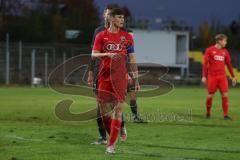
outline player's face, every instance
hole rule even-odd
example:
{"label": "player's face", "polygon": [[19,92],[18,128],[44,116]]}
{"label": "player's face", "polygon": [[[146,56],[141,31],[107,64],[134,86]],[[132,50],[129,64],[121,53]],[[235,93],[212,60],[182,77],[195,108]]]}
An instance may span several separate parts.
{"label": "player's face", "polygon": [[227,39],[225,38],[223,39],[218,42],[221,47],[224,48],[227,44]]}
{"label": "player's face", "polygon": [[103,15],[105,22],[106,22],[110,21],[108,20],[109,18],[109,14],[111,10],[107,9],[103,12],[105,13]]}
{"label": "player's face", "polygon": [[121,28],[124,26],[124,15],[116,15],[113,17],[113,21],[112,21],[115,26]]}

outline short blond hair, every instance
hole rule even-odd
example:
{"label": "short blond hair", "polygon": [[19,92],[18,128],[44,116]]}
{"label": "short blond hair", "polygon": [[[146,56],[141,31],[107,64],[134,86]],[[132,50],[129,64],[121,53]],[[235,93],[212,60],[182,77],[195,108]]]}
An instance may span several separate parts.
{"label": "short blond hair", "polygon": [[220,33],[221,34],[217,34],[215,37],[215,41],[217,42],[220,41],[224,39],[227,39],[228,38],[227,35]]}

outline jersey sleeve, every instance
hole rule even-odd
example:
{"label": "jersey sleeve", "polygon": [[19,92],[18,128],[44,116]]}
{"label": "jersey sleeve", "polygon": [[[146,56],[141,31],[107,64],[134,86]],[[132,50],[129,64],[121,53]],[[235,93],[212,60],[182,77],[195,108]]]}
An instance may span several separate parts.
{"label": "jersey sleeve", "polygon": [[97,27],[94,31],[93,38],[92,36],[91,48],[93,48],[94,42],[97,34],[106,29],[105,26],[101,26]]}
{"label": "jersey sleeve", "polygon": [[96,36],[96,37],[93,44],[92,50],[96,50],[101,52],[102,50],[103,45],[102,47],[103,44],[102,37],[100,33],[99,32]]}
{"label": "jersey sleeve", "polygon": [[206,77],[207,75],[208,68],[209,62],[209,49],[206,49],[203,60],[202,73],[202,77]]}
{"label": "jersey sleeve", "polygon": [[128,40],[127,53],[129,54],[130,53],[134,53],[135,52],[134,47],[134,43],[133,32],[129,32],[128,35]]}
{"label": "jersey sleeve", "polygon": [[231,58],[229,53],[227,50],[226,55],[225,62],[230,73],[232,77],[235,77],[233,70],[232,63],[231,62]]}

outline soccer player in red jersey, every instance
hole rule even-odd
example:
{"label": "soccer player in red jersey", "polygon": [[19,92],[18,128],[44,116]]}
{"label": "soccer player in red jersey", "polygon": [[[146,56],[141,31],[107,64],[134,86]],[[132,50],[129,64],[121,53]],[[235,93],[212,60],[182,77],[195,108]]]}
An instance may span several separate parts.
{"label": "soccer player in red jersey", "polygon": [[231,59],[228,51],[225,47],[227,43],[227,36],[223,34],[219,34],[215,36],[216,44],[207,48],[205,52],[204,59],[202,74],[202,83],[206,84],[208,89],[208,95],[206,101],[206,108],[207,112],[206,114],[206,118],[210,118],[211,112],[212,103],[212,99],[214,95],[218,88],[220,90],[222,98],[222,106],[224,114],[224,119],[227,120],[231,120],[231,119],[228,114],[228,82],[225,70],[225,63],[232,77],[232,85],[235,86],[236,84],[236,79],[233,70],[231,62]]}
{"label": "soccer player in red jersey", "polygon": [[101,58],[101,62],[98,75],[98,100],[104,124],[107,131],[110,135],[109,141],[107,146],[106,153],[115,153],[115,147],[118,136],[119,130],[121,126],[123,105],[126,95],[128,77],[126,64],[128,56],[130,64],[133,72],[133,77],[136,91],[140,89],[138,81],[138,72],[136,64],[136,58],[134,52],[134,44],[132,36],[128,32],[120,29],[124,26],[124,13],[121,9],[117,8],[109,12],[109,17],[110,27],[102,31],[97,34],[95,39],[92,52],[92,56],[96,58]]}
{"label": "soccer player in red jersey", "polygon": [[[132,82],[131,78],[129,78],[127,90],[130,96],[130,102],[131,110],[133,115],[133,119],[135,123],[144,123],[143,118],[142,120],[140,116],[138,113],[138,108],[136,100],[136,96],[135,87],[133,83]],[[99,71],[100,59],[92,59],[90,65],[89,64],[88,77],[88,82],[89,86],[92,86],[95,93],[97,96],[97,91],[98,85],[97,81],[98,76],[97,76]],[[100,144],[106,144],[107,142],[105,127],[103,123],[102,118],[100,113],[100,109],[101,108],[97,107],[97,121],[98,129],[100,136],[100,138],[92,143],[91,144],[99,145]],[[108,14],[112,9],[120,7],[116,4],[108,4],[105,9],[103,14],[104,20],[105,23],[95,29],[93,38],[91,46],[93,47],[93,45],[96,35],[100,32],[104,30],[109,27],[108,16]],[[127,137],[127,132],[125,122],[123,117],[122,120],[122,124],[120,132],[121,141],[126,141]],[[133,31],[130,30],[125,28],[120,28],[123,30],[133,35]],[[129,74],[131,74],[131,69],[128,67]],[[128,62],[127,61],[127,66],[129,66]]]}

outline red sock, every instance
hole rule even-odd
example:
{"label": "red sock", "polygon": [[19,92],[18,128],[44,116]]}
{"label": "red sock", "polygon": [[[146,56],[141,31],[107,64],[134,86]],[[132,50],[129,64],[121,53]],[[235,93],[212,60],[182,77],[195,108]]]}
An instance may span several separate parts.
{"label": "red sock", "polygon": [[228,97],[222,97],[222,106],[224,114],[224,116],[228,116]]}
{"label": "red sock", "polygon": [[206,102],[206,106],[207,114],[210,114],[212,105],[212,98],[207,97]]}
{"label": "red sock", "polygon": [[107,146],[111,146],[114,145],[118,137],[119,129],[120,131],[122,121],[117,119],[112,119],[111,128],[110,137],[109,141],[109,145]]}
{"label": "red sock", "polygon": [[105,128],[109,135],[110,135],[110,131],[111,123],[112,120],[110,116],[105,116],[107,115],[103,116],[102,117]]}

